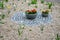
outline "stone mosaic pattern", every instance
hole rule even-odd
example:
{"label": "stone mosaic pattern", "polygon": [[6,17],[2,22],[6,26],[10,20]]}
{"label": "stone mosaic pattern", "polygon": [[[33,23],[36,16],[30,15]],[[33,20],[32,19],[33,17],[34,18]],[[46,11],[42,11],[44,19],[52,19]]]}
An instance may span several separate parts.
{"label": "stone mosaic pattern", "polygon": [[42,17],[40,12],[37,12],[37,17],[33,20],[31,20],[27,19],[24,12],[19,12],[15,13],[12,17],[11,20],[17,23],[21,23],[22,20],[23,24],[30,26],[34,26],[42,24],[46,24],[51,23],[53,19],[52,20],[52,15],[50,13],[49,16],[45,18],[43,17]]}

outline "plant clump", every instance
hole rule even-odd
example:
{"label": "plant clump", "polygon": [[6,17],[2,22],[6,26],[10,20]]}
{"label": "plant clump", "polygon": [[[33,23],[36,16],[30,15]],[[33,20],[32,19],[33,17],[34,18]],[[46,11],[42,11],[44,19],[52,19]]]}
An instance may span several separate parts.
{"label": "plant clump", "polygon": [[34,10],[27,10],[26,13],[29,14],[36,14],[37,13],[36,9],[32,9]]}

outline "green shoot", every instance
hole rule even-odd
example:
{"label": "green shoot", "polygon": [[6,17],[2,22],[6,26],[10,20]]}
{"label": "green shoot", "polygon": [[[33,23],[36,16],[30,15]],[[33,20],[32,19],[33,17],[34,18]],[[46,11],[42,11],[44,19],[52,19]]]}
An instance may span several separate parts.
{"label": "green shoot", "polygon": [[44,4],[44,0],[40,0],[42,4],[43,2]]}
{"label": "green shoot", "polygon": [[37,4],[37,0],[31,0],[31,4]]}
{"label": "green shoot", "polygon": [[57,33],[56,40],[60,40],[60,34],[59,36]]}
{"label": "green shoot", "polygon": [[0,24],[4,24],[4,22],[0,21]]}

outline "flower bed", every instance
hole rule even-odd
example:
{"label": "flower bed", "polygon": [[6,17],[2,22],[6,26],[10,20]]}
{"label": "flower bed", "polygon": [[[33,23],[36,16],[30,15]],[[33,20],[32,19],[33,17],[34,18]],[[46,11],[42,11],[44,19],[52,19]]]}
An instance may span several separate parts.
{"label": "flower bed", "polygon": [[35,19],[37,15],[37,11],[34,9],[32,10],[28,10],[25,12],[27,20],[28,19]]}

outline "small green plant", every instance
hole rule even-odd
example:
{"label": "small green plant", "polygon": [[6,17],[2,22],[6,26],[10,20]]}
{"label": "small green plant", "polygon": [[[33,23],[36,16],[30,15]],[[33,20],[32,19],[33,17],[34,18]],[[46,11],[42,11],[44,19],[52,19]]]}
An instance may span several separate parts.
{"label": "small green plant", "polygon": [[0,19],[4,19],[5,17],[4,13],[3,15],[2,13],[0,16]]}
{"label": "small green plant", "polygon": [[41,31],[45,30],[44,29],[44,26],[41,26]]}
{"label": "small green plant", "polygon": [[58,34],[57,33],[56,40],[60,40],[60,35]]}
{"label": "small green plant", "polygon": [[5,15],[3,14],[1,16],[3,20],[5,17]]}
{"label": "small green plant", "polygon": [[23,26],[25,25],[20,25],[20,27],[18,29],[18,34],[19,36],[22,35],[24,27]]}
{"label": "small green plant", "polygon": [[30,4],[32,3],[28,3],[28,6],[32,5]]}
{"label": "small green plant", "polygon": [[4,24],[4,22],[0,21],[0,24]]}
{"label": "small green plant", "polygon": [[37,4],[37,0],[31,0],[31,4]]}
{"label": "small green plant", "polygon": [[0,4],[0,8],[3,9],[4,7],[3,1],[1,1]]}
{"label": "small green plant", "polygon": [[22,32],[19,28],[18,31],[19,37],[23,32],[23,30]]}
{"label": "small green plant", "polygon": [[8,11],[8,14],[10,14],[10,11]]}
{"label": "small green plant", "polygon": [[8,0],[5,0],[5,2],[8,2]]}
{"label": "small green plant", "polygon": [[52,2],[48,2],[47,4],[49,9],[51,9],[52,5],[53,5]]}
{"label": "small green plant", "polygon": [[35,8],[39,7],[37,6],[36,4]]}
{"label": "small green plant", "polygon": [[3,36],[0,36],[0,38],[3,38]]}
{"label": "small green plant", "polygon": [[40,29],[42,34],[45,26],[41,24],[40,27],[41,25]]}
{"label": "small green plant", "polygon": [[42,4],[43,2],[44,4],[44,0],[40,0]]}
{"label": "small green plant", "polygon": [[29,31],[32,31],[30,28]]}

